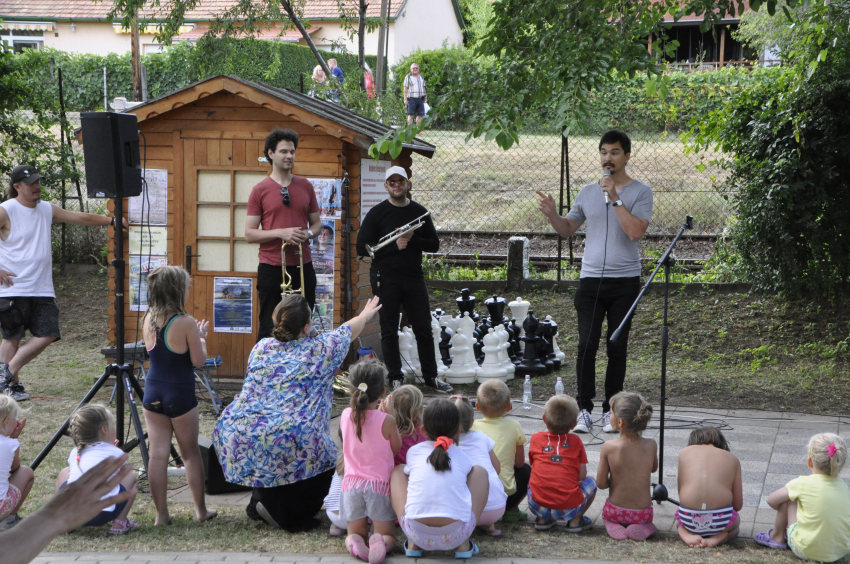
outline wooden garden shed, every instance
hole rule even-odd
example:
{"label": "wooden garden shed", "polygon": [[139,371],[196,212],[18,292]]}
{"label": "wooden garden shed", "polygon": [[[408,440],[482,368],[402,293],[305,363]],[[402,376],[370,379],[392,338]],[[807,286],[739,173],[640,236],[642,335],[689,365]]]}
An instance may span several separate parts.
{"label": "wooden garden shed", "polygon": [[[368,265],[357,260],[355,244],[361,218],[361,180],[370,177],[372,198],[376,192],[374,177],[390,162],[410,170],[413,151],[430,158],[436,147],[417,139],[406,147],[396,160],[386,156],[378,163],[368,155],[368,147],[389,130],[387,126],[361,116],[333,103],[303,94],[229,76],[218,76],[189,86],[129,110],[138,117],[143,168],[158,172],[164,184],[167,171],[167,212],[163,213],[164,224],[155,227],[132,225],[124,247],[129,272],[125,296],[139,295],[139,287],[132,290],[134,261],[132,239],[134,235],[144,243],[165,250],[168,264],[190,267],[193,281],[187,309],[195,318],[212,320],[216,277],[250,278],[253,291],[251,332],[213,332],[212,323],[207,342],[209,356],[221,356],[224,364],[218,371],[218,376],[243,378],[249,353],[256,340],[257,320],[256,273],[259,247],[243,240],[248,197],[253,186],[270,173],[270,165],[263,161],[264,138],[274,127],[291,128],[300,134],[293,174],[311,179],[342,180],[346,171],[351,183],[342,195],[341,217],[335,221],[333,264],[333,324],[334,328],[360,309],[364,298],[369,296]],[[139,339],[136,320],[143,314],[130,298],[126,300],[125,343]],[[379,344],[377,322],[363,334],[366,344]],[[109,342],[114,342],[113,308],[110,304]],[[351,224],[351,237],[344,236],[346,222]],[[109,241],[110,261],[114,256],[114,241]],[[110,293],[114,292],[114,281],[110,280]],[[148,241],[158,237],[165,241]]]}

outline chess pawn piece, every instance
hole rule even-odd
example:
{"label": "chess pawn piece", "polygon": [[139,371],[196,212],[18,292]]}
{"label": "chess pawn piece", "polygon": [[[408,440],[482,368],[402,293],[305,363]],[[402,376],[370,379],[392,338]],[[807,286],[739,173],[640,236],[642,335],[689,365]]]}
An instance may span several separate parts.
{"label": "chess pawn piece", "polygon": [[506,304],[505,299],[494,294],[491,298],[485,301],[485,305],[490,313],[490,323],[494,328],[498,325],[502,324],[504,317],[504,309]]}
{"label": "chess pawn piece", "polygon": [[448,368],[443,362],[441,349],[442,335],[441,328],[436,318],[432,318],[431,322],[432,338],[433,336],[435,358],[437,366],[438,375],[442,376],[446,372]]}
{"label": "chess pawn piece", "polygon": [[479,322],[480,317],[475,311],[476,297],[470,295],[469,289],[462,289],[461,293],[461,297],[457,298],[456,301],[459,312],[459,316],[463,316],[465,312],[468,312],[475,323]]}
{"label": "chess pawn piece", "polygon": [[452,362],[452,353],[451,349],[452,345],[451,340],[454,335],[454,332],[446,326],[442,324],[441,329],[440,352],[443,364],[447,367],[451,366]]}
{"label": "chess pawn piece", "polygon": [[551,315],[547,315],[546,319],[553,325],[554,334],[551,339],[553,351],[556,357],[561,361],[562,365],[565,360],[566,355],[561,351],[559,347],[556,339],[559,335],[558,330],[558,324],[552,319]]}
{"label": "chess pawn piece", "polygon": [[462,333],[456,333],[452,339],[452,347],[455,353],[455,357],[451,365],[445,374],[446,381],[452,384],[473,383],[476,377],[476,372],[477,364],[474,368],[467,362],[467,354],[469,350],[469,339]]}
{"label": "chess pawn piece", "polygon": [[523,329],[525,336],[521,338],[525,344],[522,361],[516,368],[522,374],[531,374],[533,375],[546,373],[546,367],[540,362],[537,350],[539,339],[537,333],[539,325],[539,321],[533,314],[533,310],[529,309],[526,317],[523,323]]}
{"label": "chess pawn piece", "polygon": [[402,371],[405,379],[411,379],[415,377],[415,373],[412,369],[411,354],[411,340],[412,334],[410,334],[405,331],[398,331],[399,346],[399,350],[402,367]]}
{"label": "chess pawn piece", "polygon": [[521,327],[516,324],[516,318],[511,318],[511,326],[514,332],[513,348],[516,358],[515,365],[522,361],[522,352],[524,347],[524,343],[521,338],[522,336],[522,331]]}
{"label": "chess pawn piece", "polygon": [[440,308],[436,308],[432,313],[432,315],[435,319],[439,320],[442,316],[446,314],[446,312]]}
{"label": "chess pawn piece", "polygon": [[412,330],[412,327],[409,326],[404,329],[410,336],[411,342],[410,358],[415,377],[422,377],[421,363],[419,358],[418,343],[415,335]]}
{"label": "chess pawn piece", "polygon": [[509,341],[508,343],[509,336],[508,332],[503,325],[500,324],[494,333],[499,337],[499,357],[501,366],[506,369],[508,380],[512,380],[514,377],[516,369],[515,365],[511,361],[507,351],[510,346]]}
{"label": "chess pawn piece", "polygon": [[490,328],[487,335],[483,338],[484,344],[483,348],[485,356],[484,360],[478,373],[478,380],[483,381],[491,379],[507,380],[507,371],[500,363],[498,357],[501,351],[500,344],[500,339],[495,333],[494,329]]}

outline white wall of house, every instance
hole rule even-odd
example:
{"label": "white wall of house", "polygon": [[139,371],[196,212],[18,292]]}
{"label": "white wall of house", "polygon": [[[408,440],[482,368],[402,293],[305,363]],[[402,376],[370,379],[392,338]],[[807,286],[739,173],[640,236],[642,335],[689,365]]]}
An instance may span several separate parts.
{"label": "white wall of house", "polygon": [[462,33],[458,24],[451,0],[407,0],[402,7],[402,10],[390,31],[391,35],[390,42],[391,46],[389,60],[394,63],[418,49],[436,49],[442,47],[445,42],[449,46],[462,44],[463,38]]}
{"label": "white wall of house", "polygon": [[[73,24],[75,28],[73,32],[71,22],[57,22],[54,32],[45,32],[44,43],[45,47],[50,47],[69,52],[103,55],[114,53],[122,54],[130,51],[130,33],[115,33],[112,25],[106,22],[81,22]],[[153,35],[142,34],[139,39],[142,46],[155,44]]]}

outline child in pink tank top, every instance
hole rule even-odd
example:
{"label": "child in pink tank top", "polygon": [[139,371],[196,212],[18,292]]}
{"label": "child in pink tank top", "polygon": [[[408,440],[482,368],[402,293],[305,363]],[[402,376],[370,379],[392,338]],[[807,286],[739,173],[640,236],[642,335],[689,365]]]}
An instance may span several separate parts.
{"label": "child in pink tank top", "polygon": [[411,447],[428,439],[422,428],[422,417],[424,402],[424,397],[421,391],[413,385],[403,385],[394,392],[387,395],[378,408],[383,412],[394,416],[401,440],[401,446],[394,456],[394,462],[395,466],[406,464],[406,454]]}
{"label": "child in pink tank top", "polygon": [[[394,467],[393,457],[402,444],[393,416],[377,409],[386,391],[385,387],[386,367],[379,360],[367,359],[354,364],[350,372],[351,404],[342,414],[340,421],[340,431],[343,444],[344,474],[339,504],[340,518],[347,522],[348,535],[345,541],[346,547],[353,556],[377,564],[383,561],[387,551],[393,548],[395,535],[394,524],[396,517],[390,499],[390,476]],[[369,548],[365,544],[368,528],[367,519],[371,519],[375,531],[369,539]]]}

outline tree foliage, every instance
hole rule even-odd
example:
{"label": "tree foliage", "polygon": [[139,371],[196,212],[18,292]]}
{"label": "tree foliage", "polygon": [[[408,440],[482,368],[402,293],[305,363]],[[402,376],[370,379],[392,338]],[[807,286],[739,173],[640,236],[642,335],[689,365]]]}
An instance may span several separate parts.
{"label": "tree foliage", "polygon": [[808,291],[829,295],[838,283],[850,287],[850,218],[845,207],[850,191],[850,178],[847,174],[847,150],[850,144],[850,3],[826,1],[808,5],[793,22],[793,37],[786,50],[789,64],[776,80],[755,84],[726,105],[701,120],[694,120],[688,140],[693,151],[714,148],[722,150],[721,162],[732,172],[728,185],[737,213],[737,221],[732,229],[734,249],[742,256],[739,265],[744,277],[759,289],[798,293]]}

